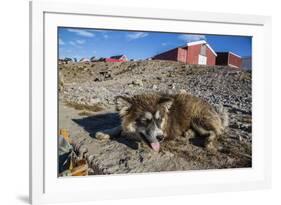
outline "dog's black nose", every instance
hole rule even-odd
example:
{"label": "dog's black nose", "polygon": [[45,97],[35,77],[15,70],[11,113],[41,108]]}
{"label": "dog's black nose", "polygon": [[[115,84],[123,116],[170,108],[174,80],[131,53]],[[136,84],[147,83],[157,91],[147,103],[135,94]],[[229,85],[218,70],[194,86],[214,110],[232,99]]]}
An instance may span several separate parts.
{"label": "dog's black nose", "polygon": [[161,142],[164,138],[164,136],[163,135],[159,135],[156,137],[159,142]]}

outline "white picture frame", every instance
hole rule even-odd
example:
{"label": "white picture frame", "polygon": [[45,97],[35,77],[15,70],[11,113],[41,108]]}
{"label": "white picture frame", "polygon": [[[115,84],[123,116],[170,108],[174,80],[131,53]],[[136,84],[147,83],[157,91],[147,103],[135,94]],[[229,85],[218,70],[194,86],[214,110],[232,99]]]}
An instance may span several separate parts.
{"label": "white picture frame", "polygon": [[[136,197],[172,195],[226,191],[237,191],[253,189],[267,188],[271,187],[271,18],[264,16],[245,15],[218,13],[179,11],[171,10],[109,7],[87,4],[39,1],[30,2],[30,111],[30,203],[35,204],[54,202],[69,202]],[[253,153],[253,168],[235,169],[174,172],[137,174],[104,176],[57,178],[57,139],[48,138],[45,136],[56,136],[57,125],[56,121],[57,115],[57,70],[57,34],[56,30],[57,26],[82,27],[133,30],[160,31],[213,34],[240,35],[253,35]],[[155,180],[157,185],[146,183],[151,179]],[[79,189],[72,189],[71,186],[80,187]]]}

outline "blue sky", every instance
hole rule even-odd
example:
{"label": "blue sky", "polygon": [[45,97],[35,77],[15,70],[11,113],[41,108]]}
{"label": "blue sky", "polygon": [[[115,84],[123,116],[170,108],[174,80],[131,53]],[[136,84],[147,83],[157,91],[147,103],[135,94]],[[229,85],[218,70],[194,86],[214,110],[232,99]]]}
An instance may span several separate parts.
{"label": "blue sky", "polygon": [[242,56],[251,56],[252,50],[252,38],[244,36],[231,36],[209,35],[187,34],[171,33],[149,32],[139,32],[112,30],[83,29],[71,28],[62,28],[58,28],[59,46],[59,58],[63,58],[67,57],[79,59],[83,57],[89,58],[93,56],[100,57],[108,57],[115,55],[125,54],[130,59],[145,59],[167,50],[183,45],[189,42],[200,40],[206,40],[215,51],[230,51]]}

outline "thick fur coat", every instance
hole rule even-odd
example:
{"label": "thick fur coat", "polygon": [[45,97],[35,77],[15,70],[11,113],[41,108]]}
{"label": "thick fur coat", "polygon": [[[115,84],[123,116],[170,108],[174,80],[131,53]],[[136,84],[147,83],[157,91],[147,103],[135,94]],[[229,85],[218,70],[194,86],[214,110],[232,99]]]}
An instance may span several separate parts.
{"label": "thick fur coat", "polygon": [[165,140],[172,139],[179,136],[183,136],[186,132],[191,130],[198,135],[206,137],[206,141],[205,146],[208,148],[213,148],[213,141],[216,137],[221,135],[228,124],[228,116],[226,110],[217,111],[215,108],[205,101],[199,98],[183,92],[183,93],[172,95],[167,94],[155,93],[136,95],[132,97],[118,96],[116,100],[121,99],[120,116],[122,120],[122,131],[129,133],[134,133],[142,135],[146,141],[150,144],[153,149],[157,151],[160,149],[160,143],[163,139]]}

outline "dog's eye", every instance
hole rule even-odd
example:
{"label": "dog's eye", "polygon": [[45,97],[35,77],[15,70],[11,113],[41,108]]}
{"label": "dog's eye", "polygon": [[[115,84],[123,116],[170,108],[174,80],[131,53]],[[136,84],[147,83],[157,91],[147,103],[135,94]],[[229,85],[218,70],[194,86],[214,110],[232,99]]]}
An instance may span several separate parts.
{"label": "dog's eye", "polygon": [[154,119],[158,122],[161,122],[162,120],[162,118],[161,117]]}
{"label": "dog's eye", "polygon": [[143,118],[142,117],[141,122],[145,123],[147,120],[148,119]]}
{"label": "dog's eye", "polygon": [[161,127],[160,126],[162,122],[162,119],[160,118],[156,120],[157,126]]}
{"label": "dog's eye", "polygon": [[139,118],[140,123],[145,124],[149,122],[149,119],[145,118],[141,118],[140,120]]}

